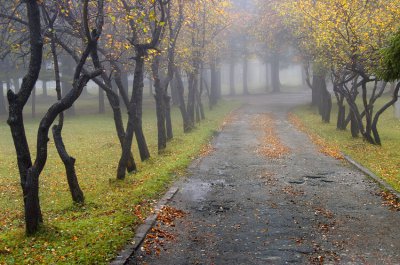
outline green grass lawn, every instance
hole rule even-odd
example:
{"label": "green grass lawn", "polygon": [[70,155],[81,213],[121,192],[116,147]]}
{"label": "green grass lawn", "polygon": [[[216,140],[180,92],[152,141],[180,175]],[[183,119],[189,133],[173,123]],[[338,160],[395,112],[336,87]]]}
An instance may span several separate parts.
{"label": "green grass lawn", "polygon": [[[174,179],[183,173],[191,161],[196,157],[229,112],[240,104],[224,102],[210,112],[206,112],[206,119],[191,133],[183,135],[180,114],[177,109],[173,109],[174,138],[168,145],[167,149],[161,155],[157,155],[157,142],[155,113],[153,105],[148,105],[144,113],[144,128],[152,158],[144,163],[139,162],[136,144],[133,148],[139,171],[135,174],[130,175],[123,181],[116,181],[116,169],[120,153],[120,147],[110,112],[104,115],[86,115],[78,117],[67,117],[63,133],[65,143],[69,153],[77,159],[76,168],[80,184],[86,198],[85,206],[73,205],[68,188],[63,165],[54,147],[54,142],[50,138],[48,161],[40,179],[40,197],[45,226],[40,233],[33,237],[25,237],[24,230],[22,195],[20,186],[15,154],[9,129],[3,117],[0,124],[0,264],[107,264],[128,241],[133,236],[135,227],[141,223],[141,215],[145,216],[150,210],[155,201],[164,193]],[[35,150],[35,137],[39,120],[28,120],[25,125],[33,157]]]}
{"label": "green grass lawn", "polygon": [[[396,190],[400,192],[400,120],[394,117],[394,111],[393,107],[389,108],[381,117],[378,126],[382,141],[382,146],[375,146],[368,143],[361,138],[352,138],[349,129],[345,131],[340,131],[336,129],[337,110],[335,105],[332,111],[331,123],[327,124],[322,122],[320,117],[315,110],[308,106],[303,106],[294,110],[295,114],[301,119],[306,128],[320,136],[326,141],[338,146],[342,152],[350,156],[364,166],[369,169],[388,183]],[[377,102],[377,106],[382,105],[384,101],[389,99],[385,98]]]}

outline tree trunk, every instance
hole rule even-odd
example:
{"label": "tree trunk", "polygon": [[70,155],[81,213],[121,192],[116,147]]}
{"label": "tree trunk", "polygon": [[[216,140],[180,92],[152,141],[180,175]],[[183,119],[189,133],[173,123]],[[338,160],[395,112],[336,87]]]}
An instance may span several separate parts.
{"label": "tree trunk", "polygon": [[217,89],[217,73],[215,61],[210,64],[211,80],[210,91],[209,102],[209,106],[211,110],[215,105],[216,105],[218,100]]}
{"label": "tree trunk", "polygon": [[[73,68],[74,68],[72,60],[68,57],[64,57],[62,63],[63,61],[62,76],[62,95],[63,97],[69,92],[72,87],[72,83],[69,81],[73,79]],[[74,116],[75,114],[75,106],[73,106],[64,113],[70,116]]]}
{"label": "tree trunk", "polygon": [[42,81],[43,92],[42,97],[46,97],[48,96],[47,85],[47,81],[45,80]]}
{"label": "tree trunk", "polygon": [[272,92],[275,93],[279,93],[281,84],[280,83],[280,62],[279,53],[275,52],[274,52],[272,56],[271,65],[271,74]]}
{"label": "tree trunk", "polygon": [[[217,61],[216,74],[216,95],[217,103],[220,99],[221,101],[222,93],[222,87],[221,81],[222,83],[221,76],[221,69],[220,60],[219,58],[215,61]],[[200,96],[202,96],[201,93]]]}
{"label": "tree trunk", "polygon": [[243,60],[243,94],[245,95],[249,95],[248,84],[248,60],[246,55]]}
{"label": "tree trunk", "polygon": [[150,156],[143,132],[142,127],[142,109],[143,91],[144,69],[144,51],[138,49],[135,59],[135,68],[132,94],[128,109],[128,122],[123,144],[121,157],[118,165],[117,174],[118,179],[125,179],[125,172],[127,168],[127,162],[131,151],[133,136],[134,132],[135,133],[139,151],[142,161],[147,160]]}
{"label": "tree trunk", "polygon": [[189,117],[187,111],[184,96],[184,87],[180,71],[181,70],[175,69],[175,74],[176,86],[178,93],[179,104],[179,108],[181,113],[183,124],[183,131],[186,133],[192,130],[191,122],[189,121]]}
{"label": "tree trunk", "polygon": [[[75,159],[69,155],[65,147],[62,136],[62,132],[64,121],[64,113],[61,112],[59,115],[59,120],[58,125],[54,125],[52,129],[53,137],[56,148],[59,155],[64,165],[66,172],[67,179],[71,195],[74,202],[80,204],[84,203],[84,196],[79,184],[75,169]],[[52,35],[51,40],[51,50],[53,58],[54,67],[54,71],[56,86],[57,100],[62,100],[62,96],[60,74],[58,57],[55,39],[55,35]]]}
{"label": "tree trunk", "polygon": [[317,74],[315,74],[313,75],[312,86],[312,106],[317,106],[320,112],[320,108],[321,90],[321,76]]}
{"label": "tree trunk", "polygon": [[67,179],[72,198],[75,203],[84,203],[84,196],[79,184],[76,173],[75,168],[75,158],[71,157],[66,150],[61,134],[62,130],[62,126],[55,125],[52,129],[54,142],[59,155],[65,167],[66,171]]}
{"label": "tree trunk", "polygon": [[328,123],[330,122],[330,115],[332,107],[332,101],[330,93],[328,92],[325,77],[325,73],[322,73],[319,75],[314,76],[313,81],[316,80],[315,85],[317,86],[316,89],[321,92],[319,92],[319,105],[318,103],[319,112],[322,118],[322,121]]}
{"label": "tree trunk", "polygon": [[[123,89],[125,93],[125,95],[128,95],[129,81],[129,77],[127,73],[128,72],[122,71],[121,74],[121,80],[120,78],[122,86],[121,89]],[[118,94],[120,95],[119,100],[121,102],[123,102],[123,100],[121,92]]]}
{"label": "tree trunk", "polygon": [[392,99],[388,102],[381,108],[376,113],[371,126],[374,137],[375,143],[379,145],[381,145],[381,140],[378,131],[377,126],[379,119],[380,115],[388,108],[397,102],[398,100],[400,88],[400,81],[396,86],[392,92]]}
{"label": "tree trunk", "polygon": [[232,60],[230,63],[229,74],[229,82],[230,92],[230,96],[235,96],[236,93],[235,88],[235,64]]}
{"label": "tree trunk", "polygon": [[371,132],[372,134],[372,127],[371,129],[372,123],[372,110],[373,112],[372,105],[371,107],[368,103],[367,94],[367,84],[364,80],[364,82],[362,82],[362,99],[364,108],[365,116],[365,122],[366,120],[365,127],[365,137],[371,141],[372,139]]}
{"label": "tree trunk", "polygon": [[162,86],[161,81],[159,76],[159,72],[160,56],[156,56],[153,61],[152,66],[151,65],[154,81],[155,94],[154,96],[156,103],[157,128],[158,136],[158,151],[160,152],[166,148],[166,144],[167,140],[166,135],[166,121],[165,116],[166,112],[165,101],[164,89]]}
{"label": "tree trunk", "polygon": [[190,73],[189,76],[189,83],[188,87],[189,89],[188,96],[187,111],[189,119],[190,125],[193,129],[194,128],[195,114],[195,88],[197,85],[197,79],[196,74],[192,73]]}
{"label": "tree trunk", "polygon": [[4,90],[3,86],[3,82],[1,80],[0,83],[0,115],[3,115],[7,113],[5,103]]}
{"label": "tree trunk", "polygon": [[173,78],[171,81],[171,94],[172,104],[175,105],[179,106],[180,103],[179,98],[179,92],[176,82],[177,84],[176,78]]}
{"label": "tree trunk", "polygon": [[269,91],[271,83],[271,77],[270,79],[271,72],[270,65],[268,61],[266,61],[265,64],[265,72],[266,70],[265,74],[266,78],[265,76],[266,84],[266,90]]}
{"label": "tree trunk", "polygon": [[37,232],[39,228],[41,223],[43,223],[42,215],[41,210],[39,198],[39,173],[36,169],[36,167],[30,167],[27,173],[26,184],[24,188],[25,192],[24,193],[24,205],[25,215],[26,231],[28,235]]}
{"label": "tree trunk", "polygon": [[144,82],[143,84],[144,76],[144,60],[143,56],[139,56],[136,60],[134,83],[132,95],[132,99],[134,106],[135,104],[136,110],[134,116],[134,130],[137,142],[140,155],[142,162],[150,158],[150,154],[148,148],[143,131],[142,124],[142,114],[143,92]]}
{"label": "tree trunk", "polygon": [[171,107],[170,103],[171,101],[171,97],[165,94],[164,97],[165,104],[165,108],[166,114],[165,112],[166,123],[167,141],[169,141],[173,139],[173,131],[172,124],[171,111]]}
{"label": "tree trunk", "polygon": [[342,104],[338,104],[338,108],[337,125],[337,129],[340,130],[345,130],[346,128],[345,120],[346,116],[346,110],[344,105]]}
{"label": "tree trunk", "polygon": [[[112,95],[110,91],[109,93],[105,93],[110,103],[113,113],[114,123],[119,140],[121,147],[122,150],[123,148],[124,140],[126,136],[125,133],[119,101],[118,95],[115,93],[113,94]],[[130,151],[127,157],[126,165],[126,169],[128,173],[129,173],[133,172],[137,170],[137,168],[132,152]]]}
{"label": "tree trunk", "polygon": [[325,89],[323,91],[323,96],[322,105],[323,103],[322,110],[322,120],[327,123],[331,122],[330,121],[330,118],[332,106],[332,101],[330,93],[327,91],[326,86]]}
{"label": "tree trunk", "polygon": [[198,87],[195,87],[196,105],[196,122],[198,122],[198,124],[201,120],[205,119],[204,109],[203,106],[200,91],[199,93]]}
{"label": "tree trunk", "polygon": [[357,138],[359,135],[359,129],[358,122],[353,110],[350,107],[350,116],[351,120],[350,121],[350,125],[352,137]]}

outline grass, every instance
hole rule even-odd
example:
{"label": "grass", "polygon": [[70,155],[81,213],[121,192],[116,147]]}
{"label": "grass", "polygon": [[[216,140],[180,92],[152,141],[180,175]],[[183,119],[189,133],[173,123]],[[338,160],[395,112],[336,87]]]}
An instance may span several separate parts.
{"label": "grass", "polygon": [[[63,134],[66,146],[72,156],[77,159],[76,168],[80,184],[85,194],[86,202],[84,206],[73,205],[70,196],[63,166],[56,152],[52,138],[49,143],[49,152],[47,164],[40,178],[40,198],[45,224],[41,232],[33,237],[25,237],[22,205],[22,199],[15,154],[9,128],[2,119],[0,126],[0,264],[107,264],[128,241],[133,236],[135,227],[139,224],[155,202],[166,190],[174,179],[182,174],[190,163],[201,151],[225,117],[237,104],[229,104],[225,102],[221,104],[211,112],[206,113],[207,118],[191,133],[183,135],[180,115],[177,109],[173,110],[174,137],[163,154],[157,155],[157,144],[155,110],[149,106],[144,113],[144,128],[152,158],[145,162],[139,162],[137,148],[133,147],[139,170],[136,174],[128,175],[126,180],[122,181],[115,180],[120,149],[111,114],[101,115],[89,115],[67,118]],[[32,153],[33,153],[38,120],[28,120],[25,125]]]}
{"label": "grass", "polygon": [[[341,151],[354,159],[380,177],[393,187],[396,190],[400,192],[400,120],[394,117],[394,112],[393,107],[389,108],[381,117],[378,126],[382,141],[382,146],[377,146],[369,144],[361,138],[352,138],[349,130],[344,131],[340,131],[336,129],[337,110],[335,105],[332,111],[331,123],[327,124],[322,122],[320,117],[315,110],[309,106],[303,106],[296,109],[294,112],[301,120],[308,130],[318,135],[330,143],[339,147]],[[382,105],[389,98],[384,98],[377,102],[377,106]]]}

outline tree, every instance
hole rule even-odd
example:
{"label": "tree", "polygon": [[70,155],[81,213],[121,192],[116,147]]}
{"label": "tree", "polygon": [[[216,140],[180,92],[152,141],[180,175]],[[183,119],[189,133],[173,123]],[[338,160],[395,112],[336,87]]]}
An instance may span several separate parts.
{"label": "tree", "polygon": [[[117,179],[125,179],[126,163],[128,157],[131,149],[133,135],[135,132],[140,154],[142,160],[147,160],[150,156],[143,131],[142,126],[142,110],[143,86],[145,59],[147,57],[150,50],[156,50],[160,41],[161,35],[165,25],[165,2],[161,0],[154,1],[147,6],[145,2],[143,5],[139,5],[139,14],[153,14],[149,17],[144,16],[142,21],[155,25],[152,29],[150,27],[150,37],[145,33],[149,32],[148,26],[142,28],[143,32],[142,33],[148,38],[145,38],[139,34],[140,27],[145,25],[137,25],[139,21],[134,19],[131,14],[131,6],[126,0],[121,0],[122,4],[127,16],[131,34],[130,45],[134,50],[135,54],[134,60],[135,62],[135,67],[132,94],[128,108],[128,123],[124,140],[122,154],[118,165],[117,174]],[[148,10],[152,12],[145,12]]]}
{"label": "tree", "polygon": [[[59,101],[50,107],[40,123],[37,136],[37,147],[36,158],[32,164],[31,157],[25,133],[22,111],[33,89],[38,78],[41,67],[43,51],[42,26],[41,26],[39,5],[36,0],[27,0],[26,7],[30,40],[30,60],[28,72],[24,78],[18,93],[8,90],[7,95],[9,106],[9,114],[8,123],[10,127],[16,151],[20,176],[24,199],[24,203],[26,230],[27,234],[33,234],[38,230],[43,220],[40,207],[39,198],[39,177],[46,163],[47,157],[47,152],[48,132],[51,125],[59,114],[70,107],[79,96],[83,88],[90,79],[100,74],[102,70],[96,70],[88,74],[81,74],[82,69],[91,50],[98,40],[101,29],[97,28],[91,32],[87,32],[87,44],[80,61],[76,68],[74,77],[73,88],[68,94]],[[88,25],[88,0],[84,1],[83,19],[86,25]]]}
{"label": "tree", "polygon": [[[388,35],[398,27],[399,15],[398,9],[400,1],[388,1],[384,0],[376,2],[357,0],[314,1],[310,0],[283,1],[275,6],[285,21],[286,26],[297,39],[297,43],[301,50],[306,50],[309,54],[313,54],[314,60],[320,62],[333,72],[334,80],[334,87],[339,106],[341,112],[339,116],[341,120],[337,122],[339,128],[344,126],[343,118],[344,116],[343,99],[348,103],[350,111],[349,118],[352,122],[352,135],[356,136],[360,132],[365,140],[376,145],[381,141],[372,134],[373,121],[379,112],[374,113],[374,103],[384,92],[386,85],[378,85],[380,80],[375,77],[374,73],[381,56],[378,51],[386,44]],[[361,92],[363,112],[357,104],[356,99]]]}
{"label": "tree", "polygon": [[[166,8],[166,17],[168,33],[168,37],[164,38],[164,42],[161,42],[161,52],[155,55],[152,64],[152,70],[154,82],[155,93],[154,97],[156,102],[157,123],[158,139],[158,148],[159,152],[166,148],[167,140],[171,140],[173,137],[171,116],[170,109],[170,102],[171,98],[168,94],[168,88],[174,76],[176,70],[175,61],[176,44],[184,21],[183,12],[184,2],[181,0],[177,4],[178,10],[173,10],[173,4],[169,2]],[[165,61],[165,65],[161,71],[160,67],[161,61]],[[173,12],[177,13],[176,18],[173,17]],[[166,50],[163,46],[167,46]]]}

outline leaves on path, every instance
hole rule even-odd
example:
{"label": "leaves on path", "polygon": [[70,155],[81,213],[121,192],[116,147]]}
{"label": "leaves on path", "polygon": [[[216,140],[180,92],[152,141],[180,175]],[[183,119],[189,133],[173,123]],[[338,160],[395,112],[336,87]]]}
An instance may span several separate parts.
{"label": "leaves on path", "polygon": [[164,226],[169,227],[174,227],[175,225],[174,221],[181,218],[185,217],[186,213],[173,207],[168,206],[164,206],[161,210],[157,218],[157,222],[156,226],[152,228],[148,234],[147,234],[142,247],[141,246],[141,251],[145,253],[146,255],[150,255],[154,253],[158,256],[160,254],[162,249],[165,250],[165,243],[174,240],[175,236],[171,233],[161,228]]}
{"label": "leaves on path", "polygon": [[176,209],[176,208],[168,206],[164,206],[160,211],[160,213],[157,218],[158,221],[167,226],[175,226],[174,222],[177,218],[178,219],[182,218],[186,216],[186,214],[184,211]]}
{"label": "leaves on path", "polygon": [[276,131],[276,121],[271,113],[266,113],[262,114],[258,114],[253,120],[252,124],[255,129],[264,132],[262,136],[259,140],[260,143],[256,151],[259,154],[264,156],[268,158],[282,158],[290,153],[290,149],[282,143]]}
{"label": "leaves on path", "polygon": [[206,144],[208,145],[204,145],[200,151],[199,157],[201,158],[205,157],[209,155],[215,151],[215,147],[210,143]]}
{"label": "leaves on path", "polygon": [[388,206],[391,210],[396,211],[400,211],[400,201],[398,197],[392,193],[387,191],[383,191],[378,194],[384,199],[383,205]]}
{"label": "leaves on path", "polygon": [[221,131],[227,126],[237,120],[237,110],[234,110],[230,112],[224,119],[219,128],[219,131]]}
{"label": "leaves on path", "polygon": [[312,142],[318,146],[320,152],[324,154],[339,160],[343,160],[344,158],[338,146],[335,145],[327,142],[319,136],[316,134],[307,129],[301,121],[295,114],[291,113],[288,114],[288,119],[292,125],[296,127],[299,130],[303,132],[309,137]]}
{"label": "leaves on path", "polygon": [[300,189],[296,189],[291,186],[287,186],[282,189],[283,192],[289,195],[295,196],[299,196],[304,195],[304,191]]}

